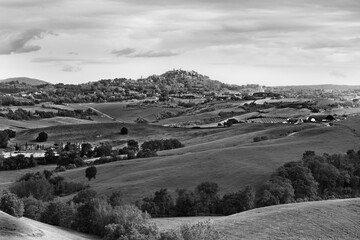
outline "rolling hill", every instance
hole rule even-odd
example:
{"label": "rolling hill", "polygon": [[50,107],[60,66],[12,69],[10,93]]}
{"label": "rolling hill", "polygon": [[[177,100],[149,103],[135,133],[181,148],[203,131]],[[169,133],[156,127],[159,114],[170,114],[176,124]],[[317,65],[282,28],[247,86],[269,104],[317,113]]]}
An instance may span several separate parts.
{"label": "rolling hill", "polygon": [[207,217],[157,218],[151,220],[162,230],[176,229],[183,224],[190,224],[203,221],[209,221],[213,223],[218,230],[225,234],[227,240],[251,240],[255,239],[259,240],[264,239],[291,240],[300,239],[313,240],[311,239],[321,240],[338,239],[347,240],[360,238],[359,214],[360,210],[360,199],[342,199],[338,200],[332,200],[312,202],[296,203],[259,208],[224,217]]}
{"label": "rolling hill", "polygon": [[3,82],[7,82],[18,81],[20,83],[26,83],[26,84],[35,86],[47,84],[51,84],[51,83],[41,80],[32,78],[22,77],[16,77],[12,78],[9,78],[1,80],[0,79],[0,83]]}
{"label": "rolling hill", "polygon": [[345,90],[356,89],[360,89],[360,85],[346,85],[328,84],[325,84],[321,85],[300,85],[282,86],[278,86],[275,88],[292,89],[296,89],[300,90],[301,89],[308,90],[315,89],[324,90],[328,89],[337,90]]}
{"label": "rolling hill", "polygon": [[[143,130],[143,134],[150,138],[171,136],[181,138],[185,144],[184,148],[160,152],[158,157],[116,162],[97,166],[98,172],[96,179],[90,182],[90,186],[100,194],[120,190],[124,193],[125,201],[136,201],[143,197],[149,196],[161,188],[167,188],[171,193],[180,188],[192,189],[198,184],[205,181],[214,181],[218,183],[222,193],[234,192],[248,185],[258,186],[268,179],[274,170],[287,162],[300,160],[305,150],[313,150],[320,154],[326,152],[331,154],[336,153],[344,153],[349,149],[357,149],[359,137],[350,130],[341,126],[327,127],[316,127],[304,129],[299,129],[295,132],[294,126],[284,126],[280,129],[270,128],[265,124],[240,124],[231,128],[227,128],[210,130],[206,129],[201,131],[194,129],[189,130],[179,129],[161,128],[157,126],[151,126],[151,130]],[[86,181],[84,167],[67,171],[61,174],[71,179],[79,181]],[[252,142],[253,137],[264,135],[271,136],[270,140],[259,142]],[[141,139],[140,133],[136,139]]]}
{"label": "rolling hill", "polygon": [[13,240],[31,240],[35,239],[44,240],[52,240],[56,239],[67,240],[91,240],[100,239],[100,238],[93,236],[81,233],[75,231],[38,222],[34,220],[23,217],[24,218],[16,218],[9,215],[1,211],[0,212],[0,239]]}
{"label": "rolling hill", "polygon": [[245,212],[214,220],[214,223],[217,229],[225,234],[229,240],[242,239],[297,239],[355,239],[360,239],[360,233],[359,217],[360,207],[360,199],[343,199],[339,200],[332,200],[313,202],[298,203],[274,206],[256,209]]}

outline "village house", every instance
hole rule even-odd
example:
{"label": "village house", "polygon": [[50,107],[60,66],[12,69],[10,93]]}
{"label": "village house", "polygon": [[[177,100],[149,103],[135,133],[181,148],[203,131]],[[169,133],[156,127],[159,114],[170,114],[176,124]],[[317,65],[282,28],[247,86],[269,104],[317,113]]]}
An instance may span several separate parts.
{"label": "village house", "polygon": [[315,122],[319,123],[324,122],[331,122],[336,120],[334,116],[330,115],[312,115],[308,117],[307,116],[306,121],[311,122]]}

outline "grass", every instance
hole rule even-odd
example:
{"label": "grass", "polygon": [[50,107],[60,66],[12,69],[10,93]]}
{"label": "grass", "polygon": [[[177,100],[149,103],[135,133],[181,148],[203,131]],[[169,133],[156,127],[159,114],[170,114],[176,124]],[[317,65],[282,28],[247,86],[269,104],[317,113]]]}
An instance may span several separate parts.
{"label": "grass", "polygon": [[91,239],[95,240],[100,238],[93,236],[77,232],[72,230],[59,227],[53,226],[25,218],[16,218],[9,215],[1,211],[0,212],[0,239],[13,240],[28,240],[33,239],[48,240],[52,239],[73,240],[75,239],[80,240]]}
{"label": "grass", "polygon": [[291,204],[274,206],[256,209],[241,213],[213,220],[217,229],[225,234],[229,240],[236,239],[320,239],[360,239],[360,233],[359,217],[360,209],[360,199],[346,199],[344,200],[332,200]]}
{"label": "grass", "polygon": [[[178,149],[162,152],[161,156],[154,158],[140,159],[118,162],[97,166],[98,171],[97,178],[90,182],[90,186],[101,194],[119,190],[123,192],[126,201],[136,201],[143,197],[152,195],[157,189],[166,188],[172,193],[178,188],[192,189],[198,184],[205,181],[214,181],[218,183],[222,193],[237,191],[247,185],[258,186],[268,179],[272,172],[281,165],[287,162],[300,160],[305,150],[313,150],[320,154],[325,152],[330,153],[343,153],[350,149],[357,149],[358,145],[356,136],[349,130],[339,127],[316,127],[300,130],[296,135],[275,138],[265,141],[255,143],[251,141],[255,133],[261,135],[278,136],[280,130],[290,134],[294,129],[287,125],[281,128],[275,128],[268,130],[261,124],[247,128],[241,125],[221,131],[207,132],[208,131],[187,132],[187,137],[192,136],[186,140],[186,147]],[[61,173],[71,179],[85,181],[85,168],[68,171]]]}
{"label": "grass", "polygon": [[148,121],[148,122],[152,122],[156,121],[160,113],[165,111],[176,112],[181,111],[181,108],[168,108],[167,105],[153,104],[144,105],[127,102],[113,102],[109,103],[101,103],[81,104],[82,107],[91,107],[96,109],[103,113],[108,115],[114,118],[119,121],[124,122],[128,122],[130,123],[135,121],[139,117],[144,119]]}

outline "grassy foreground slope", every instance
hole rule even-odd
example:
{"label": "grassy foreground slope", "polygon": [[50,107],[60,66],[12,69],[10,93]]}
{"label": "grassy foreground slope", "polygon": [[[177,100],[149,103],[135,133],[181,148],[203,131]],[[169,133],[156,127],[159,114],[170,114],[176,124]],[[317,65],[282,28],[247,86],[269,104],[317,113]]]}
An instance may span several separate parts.
{"label": "grassy foreground slope", "polygon": [[67,229],[53,226],[33,220],[26,218],[16,218],[9,215],[1,211],[0,212],[0,239],[13,240],[36,240],[34,239],[43,240],[53,240],[57,239],[66,240],[70,240],[101,239],[96,237],[89,235],[77,232]]}
{"label": "grassy foreground slope", "polygon": [[[166,188],[171,191],[181,188],[193,189],[198,184],[205,181],[210,181],[218,183],[222,193],[237,191],[247,185],[257,186],[265,182],[276,168],[287,162],[300,160],[305,150],[313,150],[320,154],[325,152],[330,153],[344,153],[349,149],[358,149],[358,137],[350,130],[341,126],[327,127],[320,127],[305,129],[295,134],[265,141],[255,143],[251,141],[255,132],[245,132],[237,135],[236,132],[241,132],[241,125],[238,130],[236,126],[229,131],[223,132],[216,132],[207,135],[203,132],[197,136],[192,132],[186,132],[193,137],[186,141],[186,147],[179,149],[163,152],[161,156],[153,158],[116,162],[97,166],[97,178],[90,182],[90,186],[100,193],[107,193],[117,190],[121,190],[127,200],[137,200],[142,197],[151,195],[161,188]],[[80,181],[85,181],[85,168],[66,171],[62,174],[68,178]],[[261,129],[257,131],[259,135],[270,134],[274,129],[267,130]]]}
{"label": "grassy foreground slope", "polygon": [[346,199],[344,200],[331,200],[315,202],[310,202],[280,205],[256,209],[241,213],[213,220],[217,229],[225,234],[229,240],[236,239],[331,239],[360,239],[360,199]]}

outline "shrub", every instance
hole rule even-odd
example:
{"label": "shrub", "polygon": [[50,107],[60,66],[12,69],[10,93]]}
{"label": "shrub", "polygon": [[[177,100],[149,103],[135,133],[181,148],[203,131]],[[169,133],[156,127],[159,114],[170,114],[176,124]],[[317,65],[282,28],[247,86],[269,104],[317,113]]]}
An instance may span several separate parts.
{"label": "shrub", "polygon": [[24,205],[22,201],[14,194],[8,191],[4,191],[1,195],[0,200],[0,210],[10,215],[17,217],[22,217],[24,212]]}
{"label": "shrub", "polygon": [[22,200],[24,204],[24,208],[25,210],[23,215],[25,217],[33,219],[40,222],[41,216],[46,209],[47,208],[47,204],[40,200],[35,199],[34,197],[30,196],[31,197],[23,198]]}
{"label": "shrub", "polygon": [[46,142],[48,138],[48,134],[45,132],[43,131],[39,133],[37,138],[36,139],[37,142]]}
{"label": "shrub", "polygon": [[112,192],[108,199],[109,204],[113,207],[119,206],[123,205],[123,193],[122,195],[121,191],[114,191],[116,192]]}
{"label": "shrub", "polygon": [[181,234],[184,240],[225,240],[225,236],[215,229],[213,225],[209,222],[200,222],[192,225],[188,225],[186,224],[181,226],[180,229]]}
{"label": "shrub", "polygon": [[150,216],[146,213],[141,212],[138,208],[132,205],[127,205],[115,208],[115,218],[113,223],[106,225],[105,229],[105,233],[104,240],[116,240],[120,239],[129,240],[154,240],[159,239],[160,235],[158,230],[155,224],[149,223]]}

